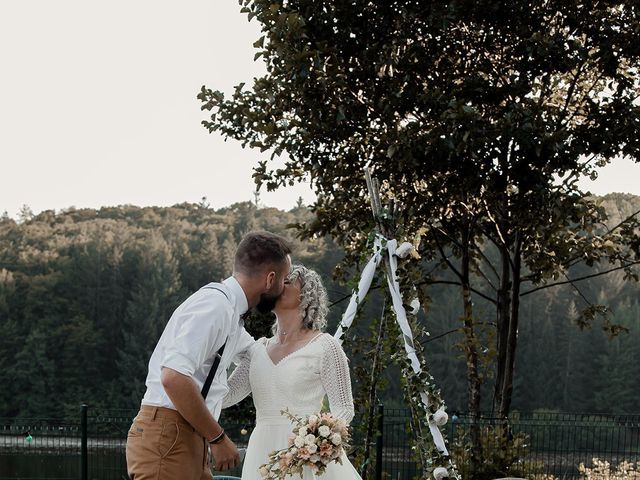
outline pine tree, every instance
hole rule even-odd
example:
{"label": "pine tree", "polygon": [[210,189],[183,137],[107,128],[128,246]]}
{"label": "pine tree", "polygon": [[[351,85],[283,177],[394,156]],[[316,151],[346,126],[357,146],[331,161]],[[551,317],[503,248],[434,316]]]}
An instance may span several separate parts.
{"label": "pine tree", "polygon": [[169,245],[157,233],[151,233],[139,250],[140,260],[138,266],[137,278],[134,284],[132,296],[127,305],[126,312],[122,327],[123,343],[117,350],[117,375],[116,383],[121,387],[119,397],[123,407],[135,408],[143,395],[148,362],[152,352],[177,302],[176,294],[180,289],[180,278],[178,272],[178,265],[171,252]]}

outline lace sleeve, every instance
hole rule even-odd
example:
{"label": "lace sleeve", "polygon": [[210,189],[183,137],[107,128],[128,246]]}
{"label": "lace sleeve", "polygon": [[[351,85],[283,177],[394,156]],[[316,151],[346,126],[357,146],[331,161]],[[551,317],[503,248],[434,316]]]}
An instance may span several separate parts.
{"label": "lace sleeve", "polygon": [[240,357],[241,361],[233,371],[227,382],[229,390],[223,400],[222,409],[227,408],[238,403],[251,393],[250,377],[249,376],[253,350],[251,347]]}
{"label": "lace sleeve", "polygon": [[335,417],[342,418],[348,423],[353,419],[354,413],[354,409],[348,361],[346,356],[340,344],[331,335],[325,334],[322,340],[324,345],[320,368],[320,374],[322,383],[328,397],[330,410]]}

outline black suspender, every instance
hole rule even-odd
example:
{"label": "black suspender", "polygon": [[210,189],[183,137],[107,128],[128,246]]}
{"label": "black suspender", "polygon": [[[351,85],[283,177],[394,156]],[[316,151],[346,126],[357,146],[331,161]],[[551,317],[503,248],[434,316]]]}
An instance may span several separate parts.
{"label": "black suspender", "polygon": [[[228,339],[227,338],[221,348],[217,352],[215,358],[208,375],[203,385],[201,392],[202,396],[206,400],[212,382],[218,368]],[[229,299],[228,295],[221,289],[214,286],[206,286],[201,288],[203,288],[216,290],[220,292],[228,299]]]}

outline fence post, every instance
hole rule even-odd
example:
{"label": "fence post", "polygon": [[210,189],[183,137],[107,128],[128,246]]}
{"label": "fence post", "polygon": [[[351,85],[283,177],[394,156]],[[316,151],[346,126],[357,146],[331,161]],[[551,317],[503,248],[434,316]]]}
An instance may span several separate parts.
{"label": "fence post", "polygon": [[383,442],[383,437],[384,415],[384,405],[380,403],[378,406],[378,426],[377,430],[376,451],[376,459],[375,476],[375,480],[382,480]]}
{"label": "fence post", "polygon": [[82,404],[81,407],[81,473],[81,480],[88,480],[88,450],[87,445],[88,441],[87,438],[87,415],[88,407],[86,404]]}

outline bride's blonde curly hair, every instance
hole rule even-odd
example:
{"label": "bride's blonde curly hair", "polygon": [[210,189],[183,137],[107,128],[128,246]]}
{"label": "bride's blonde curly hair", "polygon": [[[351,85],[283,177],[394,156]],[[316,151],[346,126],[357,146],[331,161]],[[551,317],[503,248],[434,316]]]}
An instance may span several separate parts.
{"label": "bride's blonde curly hair", "polygon": [[[288,280],[293,283],[300,278],[301,283],[300,298],[301,302],[299,307],[302,318],[302,326],[306,329],[315,329],[323,331],[327,323],[326,317],[328,312],[328,296],[320,275],[316,272],[301,265],[294,265],[288,276]],[[277,333],[277,321],[273,327],[273,333]]]}

